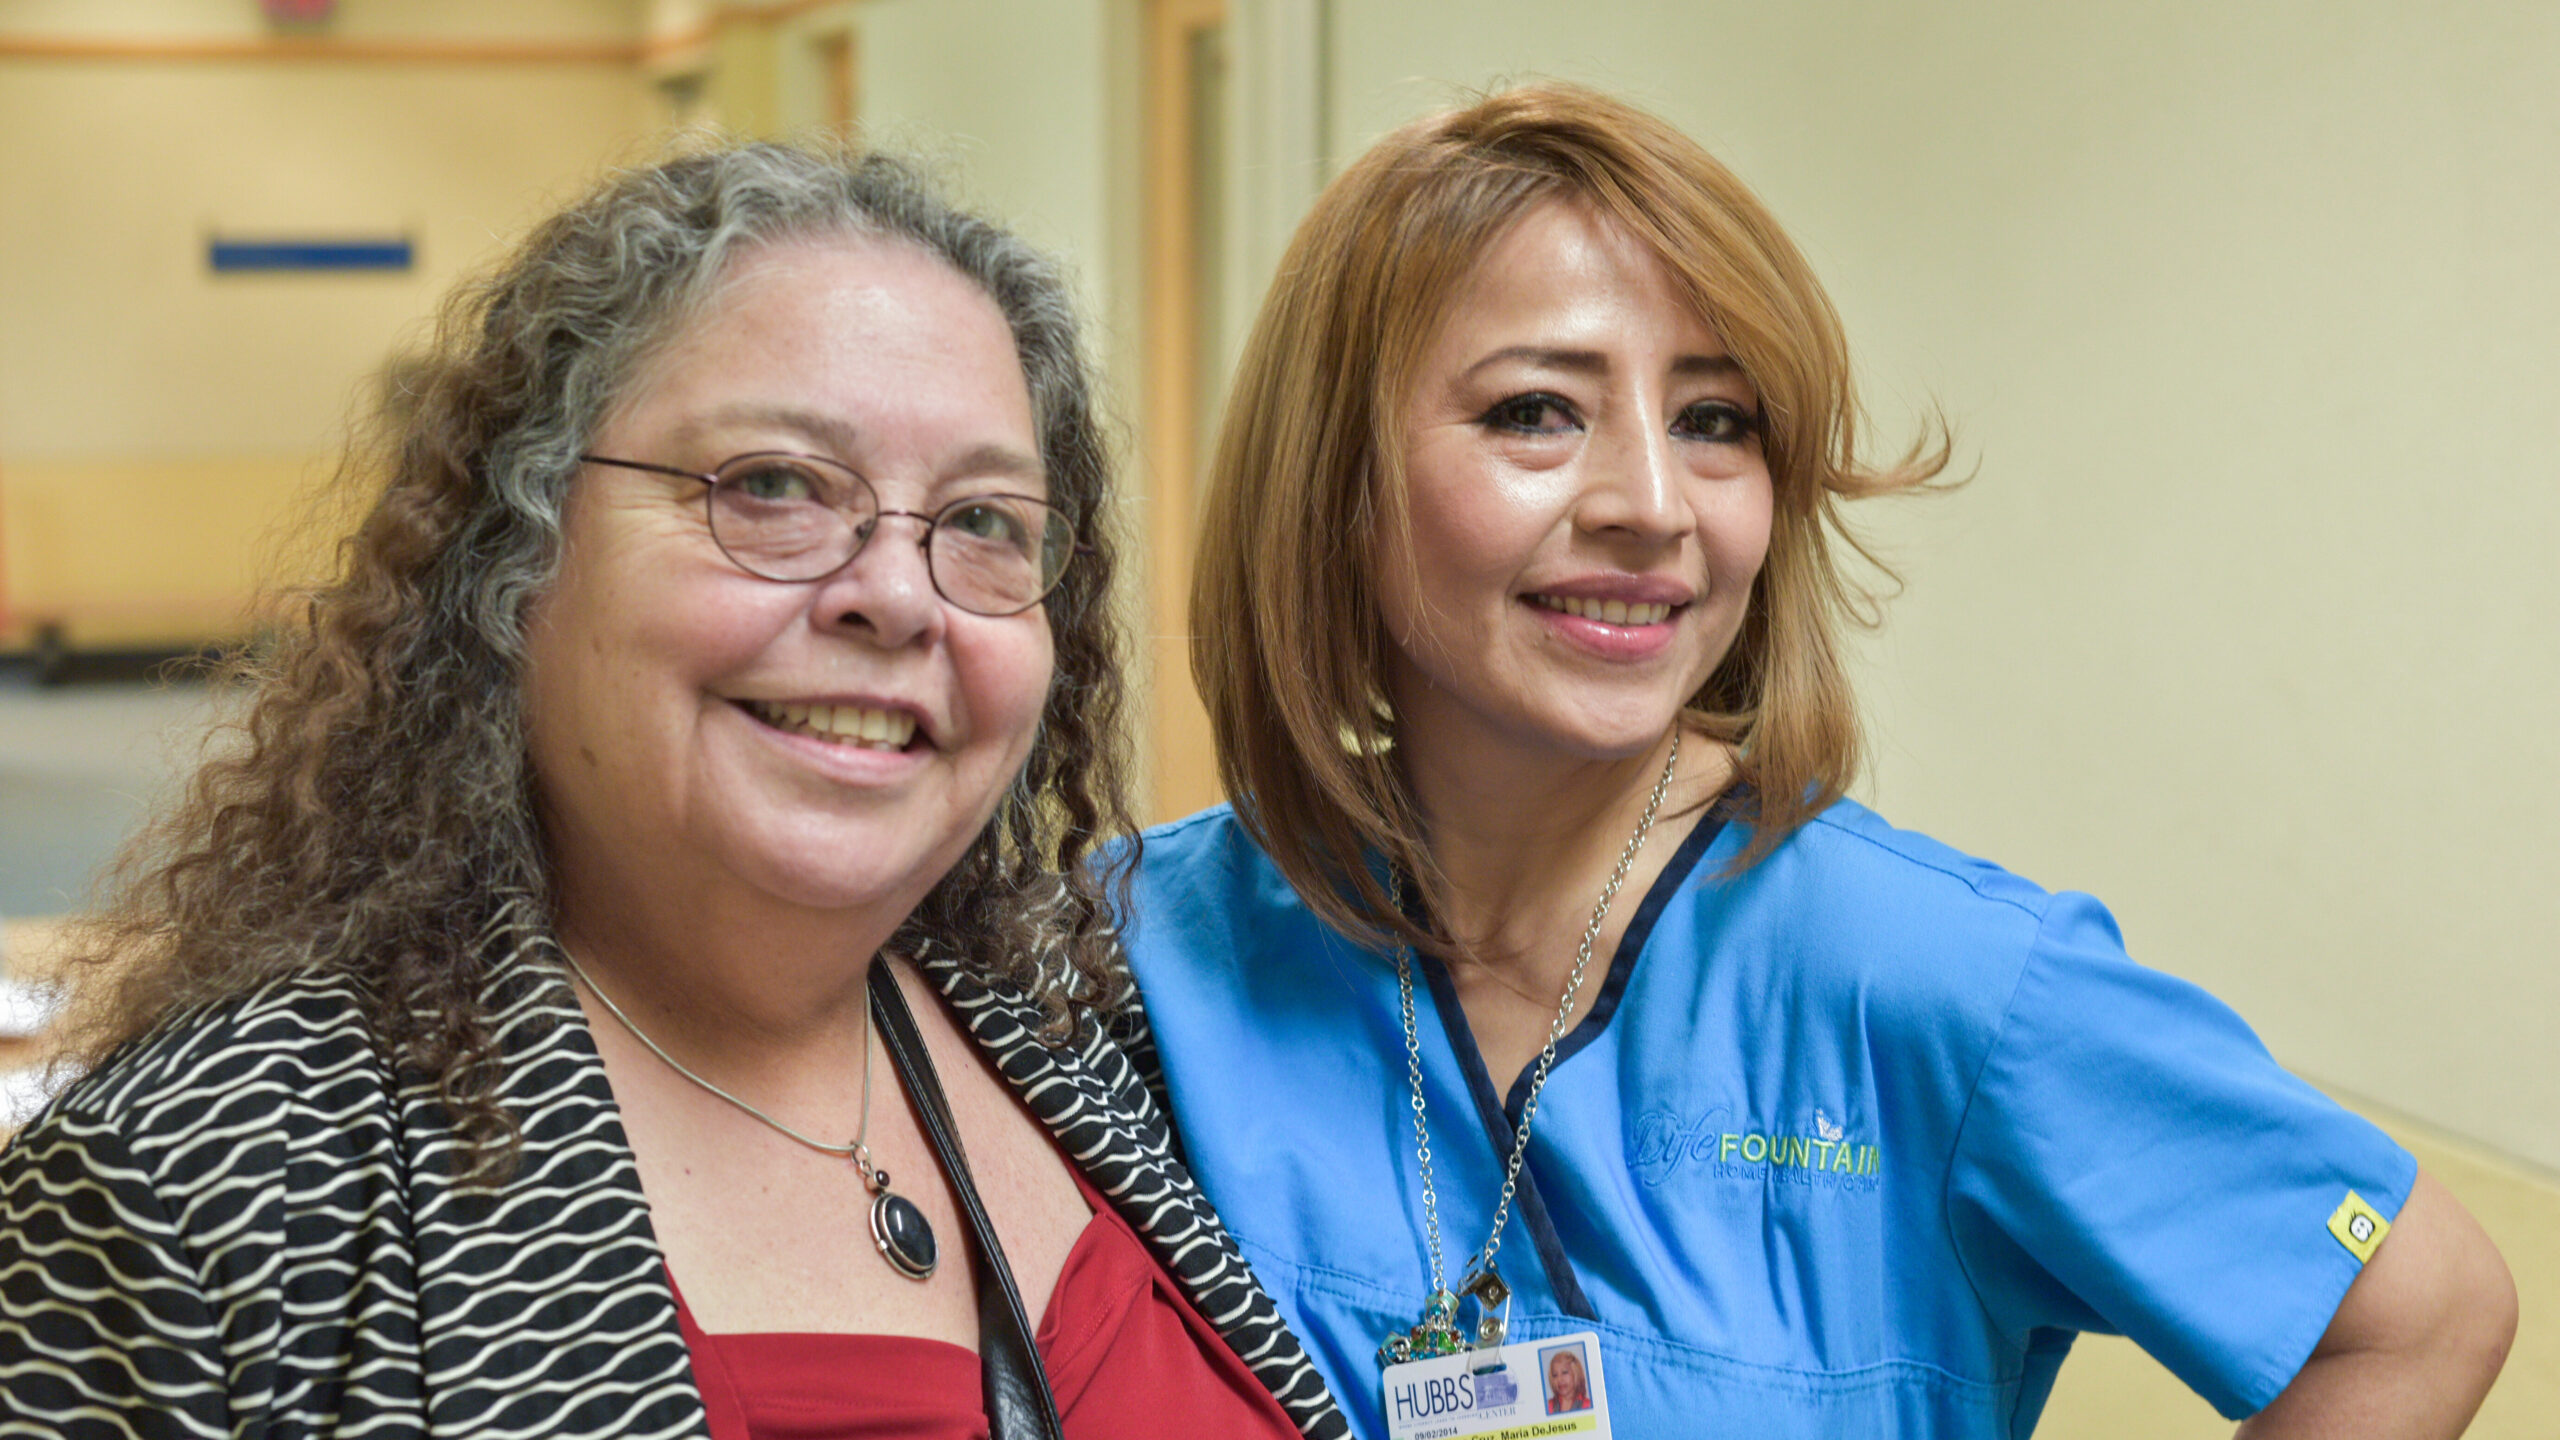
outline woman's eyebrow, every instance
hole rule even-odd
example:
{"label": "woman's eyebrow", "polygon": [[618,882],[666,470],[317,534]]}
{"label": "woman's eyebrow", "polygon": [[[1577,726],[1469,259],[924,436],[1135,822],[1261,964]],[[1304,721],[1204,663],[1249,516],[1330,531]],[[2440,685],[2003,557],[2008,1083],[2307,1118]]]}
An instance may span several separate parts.
{"label": "woman's eyebrow", "polygon": [[1037,456],[1008,445],[989,442],[971,449],[946,468],[946,474],[979,479],[1041,481],[1045,479],[1045,469]]}
{"label": "woman's eyebrow", "polygon": [[781,430],[795,433],[817,450],[828,455],[848,455],[856,448],[860,435],[858,428],[840,418],[791,406],[744,402],[724,406],[687,422],[678,433],[688,436],[729,427]]}
{"label": "woman's eyebrow", "polygon": [[1468,377],[1494,365],[1510,362],[1525,362],[1539,367],[1589,375],[1604,375],[1610,367],[1607,358],[1596,351],[1525,345],[1515,345],[1501,348],[1486,355],[1468,367],[1462,374]]}
{"label": "woman's eyebrow", "polygon": [[[1517,344],[1493,351],[1470,365],[1462,375],[1471,376],[1493,365],[1509,362],[1525,362],[1538,367],[1591,376],[1605,375],[1611,367],[1608,357],[1599,351]],[[1737,376],[1744,374],[1740,363],[1727,354],[1690,354],[1674,360],[1670,372],[1683,378]]]}
{"label": "woman's eyebrow", "polygon": [[1675,361],[1671,369],[1673,374],[1685,378],[1710,377],[1719,378],[1728,377],[1747,378],[1741,364],[1731,356],[1726,354],[1684,356]]}
{"label": "woman's eyebrow", "polygon": [[[733,427],[786,431],[798,435],[820,454],[842,458],[857,453],[862,431],[843,418],[790,406],[753,403],[741,403],[721,407],[686,424],[679,433],[689,436],[705,431]],[[1045,479],[1045,468],[1039,456],[1010,445],[992,442],[973,447],[943,469],[948,475],[1005,480],[1039,481]]]}

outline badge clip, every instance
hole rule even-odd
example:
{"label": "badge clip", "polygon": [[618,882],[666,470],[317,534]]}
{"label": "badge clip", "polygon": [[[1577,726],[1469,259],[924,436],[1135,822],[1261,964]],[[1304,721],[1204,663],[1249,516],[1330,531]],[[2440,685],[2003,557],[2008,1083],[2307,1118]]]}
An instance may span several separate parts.
{"label": "badge clip", "polygon": [[1459,1289],[1461,1295],[1477,1302],[1478,1314],[1471,1351],[1480,1351],[1499,1347],[1506,1341],[1512,1292],[1494,1267],[1488,1265],[1467,1278]]}

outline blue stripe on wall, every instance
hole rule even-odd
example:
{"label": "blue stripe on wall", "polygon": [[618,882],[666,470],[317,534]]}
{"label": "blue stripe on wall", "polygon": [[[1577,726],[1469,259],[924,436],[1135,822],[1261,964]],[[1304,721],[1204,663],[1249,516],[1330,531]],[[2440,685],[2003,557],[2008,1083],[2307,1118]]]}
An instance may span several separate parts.
{"label": "blue stripe on wall", "polygon": [[344,241],[310,240],[247,241],[214,239],[209,242],[210,267],[217,272],[258,271],[338,271],[361,270],[394,271],[411,269],[414,261],[413,245],[407,238]]}

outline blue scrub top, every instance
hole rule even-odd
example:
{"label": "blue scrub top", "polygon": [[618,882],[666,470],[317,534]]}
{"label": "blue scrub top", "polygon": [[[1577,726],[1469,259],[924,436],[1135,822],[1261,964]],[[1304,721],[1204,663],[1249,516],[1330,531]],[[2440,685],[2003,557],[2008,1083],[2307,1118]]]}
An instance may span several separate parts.
{"label": "blue scrub top", "polygon": [[[2088,896],[2050,893],[1841,801],[1740,876],[1726,874],[1747,830],[1703,819],[1647,895],[1553,1066],[1500,1263],[1513,1289],[1512,1339],[1597,1330],[1614,1428],[1627,1435],[2022,1437],[2030,1433],[2075,1331],[2131,1336],[2230,1417],[2254,1413],[2291,1381],[2362,1264],[2329,1225],[2350,1192],[2396,1216],[2417,1169],[2400,1146],[2281,1069],[2238,1016],[2199,989],[2130,961],[2111,917]],[[1224,806],[1147,834],[1127,939],[1191,1167],[1363,1436],[1384,1437],[1376,1346],[1414,1323],[1429,1281],[1394,966],[1319,924]],[[1443,970],[1426,959],[1415,999],[1450,1283],[1486,1234],[1527,1078],[1496,1097]]]}

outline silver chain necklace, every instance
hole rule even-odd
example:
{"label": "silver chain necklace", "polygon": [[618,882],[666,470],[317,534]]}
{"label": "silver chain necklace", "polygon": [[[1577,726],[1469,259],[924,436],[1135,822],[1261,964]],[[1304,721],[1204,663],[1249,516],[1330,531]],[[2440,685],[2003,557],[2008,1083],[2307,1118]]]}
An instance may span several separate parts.
{"label": "silver chain necklace", "polygon": [[683,1078],[801,1145],[826,1154],[850,1159],[873,1198],[869,1220],[875,1247],[890,1266],[906,1278],[921,1280],[931,1276],[938,1260],[936,1240],[929,1221],[913,1202],[891,1190],[889,1173],[873,1164],[867,1143],[871,1090],[871,1019],[867,1003],[864,1010],[863,1069],[859,1128],[851,1143],[837,1144],[819,1140],[790,1126],[686,1067],[641,1029],[564,948],[560,951],[573,973],[635,1039]]}
{"label": "silver chain necklace", "polygon": [[[1476,1298],[1483,1312],[1474,1339],[1478,1346],[1499,1345],[1506,1335],[1509,1291],[1495,1263],[1517,1186],[1539,1101],[1605,919],[1651,830],[1676,771],[1681,736],[1676,726],[1666,764],[1585,928],[1556,1014],[1531,1076],[1487,1241],[1471,1261],[1459,1289],[1453,1292],[1445,1284],[1409,948],[1399,944],[1394,957],[1399,982],[1401,1026],[1406,1049],[1431,1284],[1419,1322],[1404,1332],[1389,1335],[1377,1350],[1381,1366],[1454,1353],[1465,1346],[1456,1320],[1460,1296]],[[1400,904],[1398,889],[1391,880],[1390,902]]]}

